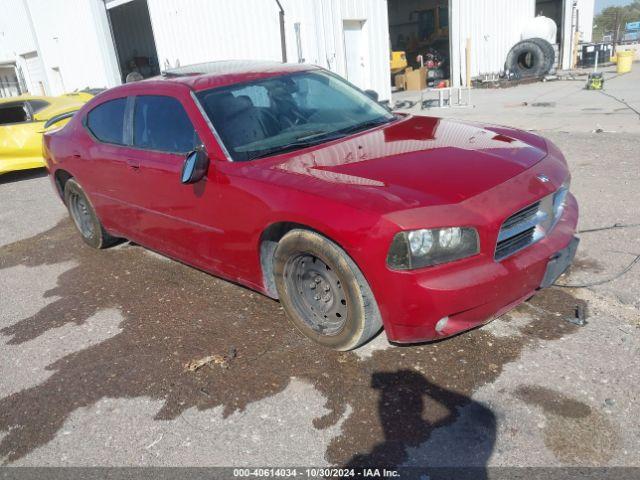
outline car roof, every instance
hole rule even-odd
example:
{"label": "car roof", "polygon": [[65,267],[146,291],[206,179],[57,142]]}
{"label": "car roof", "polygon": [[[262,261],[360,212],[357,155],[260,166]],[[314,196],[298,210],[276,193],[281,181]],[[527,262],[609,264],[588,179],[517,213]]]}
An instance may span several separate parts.
{"label": "car roof", "polygon": [[160,77],[155,77],[146,81],[161,80],[167,82],[178,82],[186,85],[193,90],[197,91],[276,76],[285,74],[320,69],[316,66],[305,64],[288,64],[277,62],[246,60],[231,60],[225,61],[207,62],[166,70]]}

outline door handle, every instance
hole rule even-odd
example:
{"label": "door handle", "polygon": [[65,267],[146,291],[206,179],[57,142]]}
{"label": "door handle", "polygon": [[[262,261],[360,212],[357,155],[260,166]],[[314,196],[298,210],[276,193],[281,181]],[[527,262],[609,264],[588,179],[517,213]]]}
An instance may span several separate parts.
{"label": "door handle", "polygon": [[72,157],[77,158],[81,158],[81,157],[80,153],[74,151],[72,154]]}
{"label": "door handle", "polygon": [[132,159],[127,159],[127,164],[130,168],[134,170],[138,170],[140,166],[140,164],[138,160]]}

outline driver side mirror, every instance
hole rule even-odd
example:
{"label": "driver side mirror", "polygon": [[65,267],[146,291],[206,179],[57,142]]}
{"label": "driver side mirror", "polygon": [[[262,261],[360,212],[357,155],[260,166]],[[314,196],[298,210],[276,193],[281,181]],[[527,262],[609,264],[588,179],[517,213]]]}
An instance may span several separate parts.
{"label": "driver side mirror", "polygon": [[369,97],[376,102],[380,101],[379,100],[379,94],[374,90],[369,89],[364,91],[364,93]]}
{"label": "driver side mirror", "polygon": [[368,89],[370,90],[365,90],[364,93],[370,98],[387,110],[387,111],[392,112],[392,108],[390,107],[389,102],[388,100],[383,101],[379,101],[379,95],[376,91],[372,90]]}
{"label": "driver side mirror", "polygon": [[207,155],[203,148],[198,148],[187,155],[182,169],[181,178],[181,182],[184,184],[192,184],[198,182],[206,175],[209,164],[209,160]]}

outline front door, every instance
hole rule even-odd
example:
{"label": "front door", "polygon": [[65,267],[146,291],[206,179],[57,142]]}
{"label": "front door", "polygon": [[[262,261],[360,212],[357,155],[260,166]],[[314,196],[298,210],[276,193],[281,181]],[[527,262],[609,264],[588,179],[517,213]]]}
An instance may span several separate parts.
{"label": "front door", "polygon": [[214,245],[221,232],[215,228],[211,205],[214,200],[215,188],[214,175],[211,168],[208,176],[196,184],[186,185],[180,182],[182,168],[187,154],[202,143],[184,106],[177,97],[161,95],[139,95],[135,97],[132,127],[132,144],[126,156],[139,177],[136,183],[136,203],[141,213],[139,222],[135,227],[141,242],[152,248],[189,263],[209,268],[214,260]]}

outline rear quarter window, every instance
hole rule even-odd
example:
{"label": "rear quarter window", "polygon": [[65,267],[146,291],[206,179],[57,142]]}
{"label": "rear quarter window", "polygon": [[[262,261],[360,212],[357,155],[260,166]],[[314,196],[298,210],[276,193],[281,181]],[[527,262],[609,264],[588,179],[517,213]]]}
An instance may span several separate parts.
{"label": "rear quarter window", "polygon": [[7,125],[17,123],[25,122],[29,121],[29,117],[27,112],[23,104],[11,104],[13,105],[0,106],[0,125]]}
{"label": "rear quarter window", "polygon": [[124,145],[124,121],[127,99],[125,98],[119,98],[102,103],[93,109],[87,114],[86,121],[86,126],[97,139],[103,142]]}

